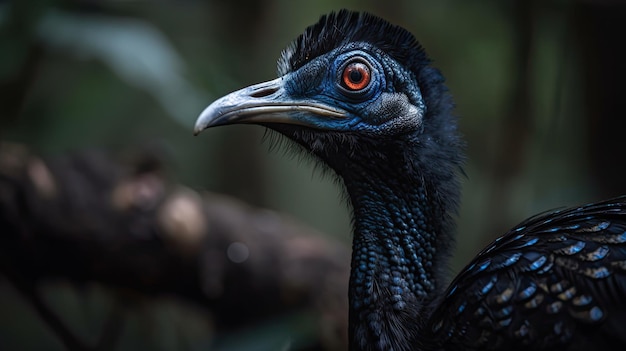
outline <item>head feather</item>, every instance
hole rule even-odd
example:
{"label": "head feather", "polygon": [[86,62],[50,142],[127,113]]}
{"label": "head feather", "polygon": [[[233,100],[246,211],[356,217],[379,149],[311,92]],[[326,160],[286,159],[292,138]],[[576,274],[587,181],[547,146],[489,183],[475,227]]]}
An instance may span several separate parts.
{"label": "head feather", "polygon": [[310,26],[283,51],[278,61],[278,72],[280,76],[298,69],[315,58],[329,52],[334,49],[352,42],[366,42],[385,52],[407,68],[416,72],[422,67],[429,63],[425,52],[413,35],[402,27],[390,23],[385,20],[370,14],[350,11],[344,9],[321,17],[317,23]]}

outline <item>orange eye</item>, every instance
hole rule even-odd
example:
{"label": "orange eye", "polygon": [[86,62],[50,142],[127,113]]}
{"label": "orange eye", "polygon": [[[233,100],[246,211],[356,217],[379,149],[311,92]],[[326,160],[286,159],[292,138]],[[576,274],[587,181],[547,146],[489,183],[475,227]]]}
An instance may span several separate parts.
{"label": "orange eye", "polygon": [[371,78],[370,69],[367,65],[361,62],[354,62],[347,65],[344,69],[342,75],[342,82],[345,87],[352,91],[358,91],[363,89],[367,87],[370,82]]}

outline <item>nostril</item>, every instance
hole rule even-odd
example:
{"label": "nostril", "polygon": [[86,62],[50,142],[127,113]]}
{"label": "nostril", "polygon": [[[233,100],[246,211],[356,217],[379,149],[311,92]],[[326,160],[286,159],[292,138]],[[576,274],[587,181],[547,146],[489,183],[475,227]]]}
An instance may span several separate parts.
{"label": "nostril", "polygon": [[271,87],[269,88],[264,88],[254,92],[251,94],[250,95],[251,97],[258,98],[265,97],[273,94],[279,89],[277,88]]}

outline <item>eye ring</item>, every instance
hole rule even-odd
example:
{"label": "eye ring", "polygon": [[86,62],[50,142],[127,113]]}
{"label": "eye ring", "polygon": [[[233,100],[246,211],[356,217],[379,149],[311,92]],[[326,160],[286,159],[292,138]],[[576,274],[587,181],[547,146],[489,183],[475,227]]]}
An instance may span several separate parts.
{"label": "eye ring", "polygon": [[372,71],[369,65],[361,59],[352,60],[344,65],[341,73],[340,82],[341,86],[347,91],[352,93],[355,92],[361,92],[368,88],[372,80]]}

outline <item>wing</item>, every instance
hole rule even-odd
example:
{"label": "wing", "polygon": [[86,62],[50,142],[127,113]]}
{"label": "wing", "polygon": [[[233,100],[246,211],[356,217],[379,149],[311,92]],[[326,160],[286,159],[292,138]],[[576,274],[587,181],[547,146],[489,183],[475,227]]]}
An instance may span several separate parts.
{"label": "wing", "polygon": [[559,345],[561,350],[567,345],[573,349],[599,349],[604,345],[621,345],[620,349],[626,349],[626,196],[607,201],[543,214],[527,220],[487,247],[457,276],[431,317],[424,332],[431,333],[431,340],[438,340],[438,347],[448,349],[549,349]]}

